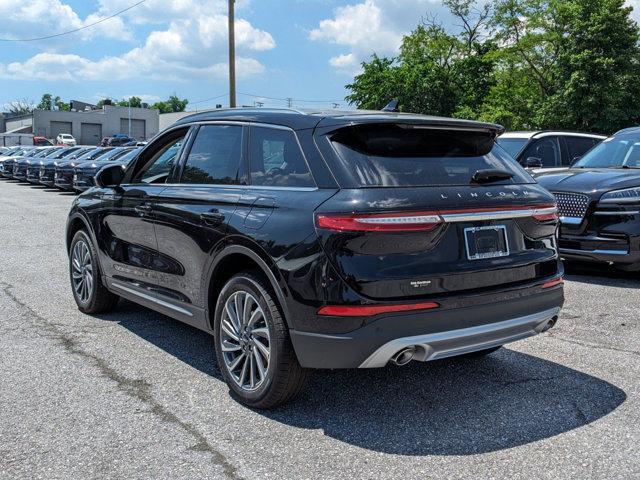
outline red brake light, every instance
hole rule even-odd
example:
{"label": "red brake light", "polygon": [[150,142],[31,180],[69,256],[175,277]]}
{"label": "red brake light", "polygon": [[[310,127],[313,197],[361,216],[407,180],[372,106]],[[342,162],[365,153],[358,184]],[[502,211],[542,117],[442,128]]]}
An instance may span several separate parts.
{"label": "red brake light", "polygon": [[561,277],[554,280],[549,281],[543,284],[542,288],[545,289],[551,288],[564,283],[564,279]]}
{"label": "red brake light", "polygon": [[542,206],[535,209],[533,216],[534,219],[540,222],[555,221],[559,220],[558,210],[556,205],[550,205],[546,206]]}
{"label": "red brake light", "polygon": [[443,219],[437,213],[429,212],[413,212],[415,213],[385,214],[366,214],[342,215],[317,215],[317,222],[318,227],[331,230],[344,231],[371,231],[382,232],[405,231],[427,231],[432,230],[443,223]]}
{"label": "red brake light", "polygon": [[354,306],[325,306],[320,308],[317,313],[320,315],[328,316],[359,317],[372,316],[384,313],[389,313],[420,310],[434,309],[440,307],[439,303],[431,302],[424,303],[397,305]]}

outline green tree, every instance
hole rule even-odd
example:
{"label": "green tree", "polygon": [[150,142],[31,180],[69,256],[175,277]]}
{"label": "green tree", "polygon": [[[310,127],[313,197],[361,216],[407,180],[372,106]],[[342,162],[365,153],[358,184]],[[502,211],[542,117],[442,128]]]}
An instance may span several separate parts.
{"label": "green tree", "polygon": [[630,18],[631,8],[626,7],[623,0],[497,0],[492,22],[498,43],[505,46],[497,54],[499,67],[496,72],[496,84],[487,97],[481,113],[483,118],[501,121],[509,128],[557,128],[588,131],[611,132],[639,121],[640,105],[639,87],[633,79],[638,78],[640,57],[638,42],[638,25]]}
{"label": "green tree", "polygon": [[37,109],[44,110],[52,110],[53,104],[53,99],[51,94],[50,93],[46,93],[42,95],[42,98],[40,102],[36,107]]}
{"label": "green tree", "polygon": [[185,110],[189,102],[187,99],[181,99],[175,94],[170,96],[168,100],[154,103],[151,108],[160,110],[160,113],[181,112]]}
{"label": "green tree", "polygon": [[116,102],[116,106],[129,107],[129,106],[133,108],[141,108],[142,106],[142,99],[136,96],[133,96],[128,99],[124,99],[120,101]]}
{"label": "green tree", "polygon": [[491,10],[489,6],[478,8],[473,0],[446,0],[446,4],[460,24],[460,31],[455,34],[448,33],[441,25],[432,20],[425,21],[410,34],[404,37],[399,56],[395,58],[383,58],[373,55],[370,61],[362,64],[363,71],[347,87],[351,93],[346,98],[348,102],[361,108],[380,109],[393,98],[398,98],[402,111],[447,116],[477,117],[480,106],[491,88],[494,62],[491,52],[496,48],[494,44],[483,37]]}

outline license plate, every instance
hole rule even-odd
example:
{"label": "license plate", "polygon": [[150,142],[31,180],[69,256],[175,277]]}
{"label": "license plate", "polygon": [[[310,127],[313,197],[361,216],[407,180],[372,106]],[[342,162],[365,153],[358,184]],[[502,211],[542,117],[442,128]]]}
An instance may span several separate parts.
{"label": "license plate", "polygon": [[76,182],[77,182],[77,174],[74,174],[73,177],[73,181]]}
{"label": "license plate", "polygon": [[468,260],[476,260],[500,257],[509,256],[509,250],[507,238],[506,227],[502,225],[496,226],[489,226],[466,228],[464,232]]}

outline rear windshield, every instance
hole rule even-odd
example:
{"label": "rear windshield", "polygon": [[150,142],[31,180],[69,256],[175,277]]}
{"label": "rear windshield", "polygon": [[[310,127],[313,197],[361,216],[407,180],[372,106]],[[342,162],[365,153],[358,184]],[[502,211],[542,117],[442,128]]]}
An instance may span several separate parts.
{"label": "rear windshield", "polygon": [[493,182],[491,184],[507,184],[534,183],[533,179],[504,150],[494,147],[493,133],[485,131],[467,131],[408,125],[369,124],[344,128],[330,136],[330,141],[338,155],[338,160],[345,172],[350,172],[356,184],[365,187],[393,187],[469,185],[475,173],[481,170],[502,170],[513,174],[512,178]]}

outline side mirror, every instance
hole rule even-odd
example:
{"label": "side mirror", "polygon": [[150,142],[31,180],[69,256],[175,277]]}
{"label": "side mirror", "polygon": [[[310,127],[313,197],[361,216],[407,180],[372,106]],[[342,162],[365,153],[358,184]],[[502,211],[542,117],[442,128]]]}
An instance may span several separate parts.
{"label": "side mirror", "polygon": [[525,166],[527,168],[543,168],[543,163],[541,158],[535,157],[529,157],[526,159]]}
{"label": "side mirror", "polygon": [[119,163],[112,165],[108,165],[99,170],[94,179],[97,187],[103,188],[112,187],[116,187],[120,184],[124,177],[124,167]]}

